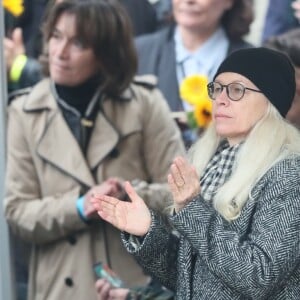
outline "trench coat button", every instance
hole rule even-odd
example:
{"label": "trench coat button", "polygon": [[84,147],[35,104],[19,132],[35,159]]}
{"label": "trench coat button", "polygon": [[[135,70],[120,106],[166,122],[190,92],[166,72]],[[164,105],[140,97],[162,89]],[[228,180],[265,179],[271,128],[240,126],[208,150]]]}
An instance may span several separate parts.
{"label": "trench coat button", "polygon": [[68,240],[71,245],[75,245],[77,241],[76,237],[72,235],[68,237]]}
{"label": "trench coat button", "polygon": [[74,286],[73,285],[73,281],[72,278],[68,277],[66,278],[65,279],[65,284],[70,287]]}
{"label": "trench coat button", "polygon": [[109,156],[112,158],[117,158],[119,155],[120,154],[118,149],[116,148],[115,148],[110,152]]}

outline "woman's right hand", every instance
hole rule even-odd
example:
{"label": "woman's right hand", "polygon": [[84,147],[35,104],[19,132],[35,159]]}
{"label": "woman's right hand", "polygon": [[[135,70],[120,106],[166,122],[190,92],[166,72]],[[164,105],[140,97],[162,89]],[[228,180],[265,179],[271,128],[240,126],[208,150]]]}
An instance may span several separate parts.
{"label": "woman's right hand", "polygon": [[4,53],[7,70],[9,72],[13,64],[13,63],[18,56],[22,54],[25,54],[25,47],[23,41],[22,31],[21,28],[15,28],[12,33],[12,34],[11,38],[4,38]]}
{"label": "woman's right hand", "polygon": [[92,202],[91,201],[94,194],[116,195],[118,189],[115,183],[112,182],[107,180],[103,182],[99,185],[93,187],[85,194],[84,205],[84,214],[87,219],[99,219],[99,216]]}
{"label": "woman's right hand", "polygon": [[97,300],[113,300],[111,299],[118,300],[125,300],[129,292],[129,289],[123,288],[114,288],[104,279],[98,279],[95,285],[97,293]]}
{"label": "woman's right hand", "polygon": [[174,204],[175,211],[178,212],[184,207],[196,196],[200,193],[200,188],[199,177],[194,166],[190,165],[186,159],[182,157],[178,157],[174,159],[172,166],[171,164],[170,172],[168,176],[168,181],[170,189],[172,193]]}
{"label": "woman's right hand", "polygon": [[120,200],[116,198],[101,194],[94,194],[91,200],[94,206],[101,218],[110,223],[118,229],[137,236],[144,236],[149,230],[151,223],[151,216],[150,212],[148,208],[144,202],[138,195],[133,188],[129,182],[126,182],[124,186],[126,192],[130,198],[131,202],[125,201]]}

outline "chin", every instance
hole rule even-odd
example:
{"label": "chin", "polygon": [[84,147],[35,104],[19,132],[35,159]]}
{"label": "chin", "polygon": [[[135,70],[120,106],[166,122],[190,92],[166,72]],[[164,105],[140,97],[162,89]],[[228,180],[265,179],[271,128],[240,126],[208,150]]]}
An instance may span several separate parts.
{"label": "chin", "polygon": [[58,78],[52,78],[52,79],[56,84],[69,87],[75,86],[78,84],[74,84],[74,83],[64,79]]}
{"label": "chin", "polygon": [[230,136],[232,133],[232,131],[230,129],[223,126],[217,126],[216,124],[215,129],[216,127],[216,132],[219,136],[224,137]]}

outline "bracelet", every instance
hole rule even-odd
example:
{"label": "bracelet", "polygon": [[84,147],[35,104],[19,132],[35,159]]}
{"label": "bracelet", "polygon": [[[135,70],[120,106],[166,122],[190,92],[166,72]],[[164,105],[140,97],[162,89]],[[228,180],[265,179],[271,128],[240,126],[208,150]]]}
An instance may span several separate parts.
{"label": "bracelet", "polygon": [[12,82],[18,82],[20,78],[25,65],[28,59],[26,55],[22,54],[19,54],[15,59],[10,70],[9,77]]}
{"label": "bracelet", "polygon": [[88,220],[85,215],[84,212],[84,206],[85,196],[81,196],[81,197],[77,199],[76,204],[77,211],[79,215],[83,221],[87,221]]}

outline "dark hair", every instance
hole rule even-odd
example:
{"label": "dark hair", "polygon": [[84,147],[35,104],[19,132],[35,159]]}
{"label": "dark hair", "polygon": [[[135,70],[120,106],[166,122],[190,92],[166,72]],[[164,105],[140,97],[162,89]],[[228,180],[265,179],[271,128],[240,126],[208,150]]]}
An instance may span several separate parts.
{"label": "dark hair", "polygon": [[254,18],[253,4],[253,0],[234,0],[233,6],[227,11],[225,13],[222,18],[222,23],[228,36],[232,40],[240,40],[245,34],[249,33],[250,29],[250,25]]}
{"label": "dark hair", "polygon": [[[76,29],[77,37],[84,46],[91,47],[101,66],[99,77],[104,91],[107,95],[118,98],[129,85],[135,75],[137,66],[137,57],[133,40],[133,35],[130,20],[125,10],[117,0],[66,0],[58,4],[54,5],[49,14],[43,28],[44,40],[46,46],[51,37],[56,25],[58,18],[65,13],[74,15],[76,19]],[[46,52],[43,61],[48,64],[47,54]]]}
{"label": "dark hair", "polygon": [[265,42],[263,46],[266,47],[276,50],[280,51],[288,55],[294,66],[299,67],[300,67],[300,28],[296,28],[288,31],[282,34],[270,38]]}

